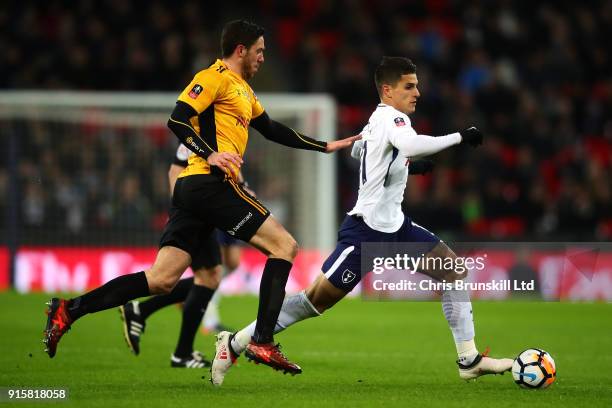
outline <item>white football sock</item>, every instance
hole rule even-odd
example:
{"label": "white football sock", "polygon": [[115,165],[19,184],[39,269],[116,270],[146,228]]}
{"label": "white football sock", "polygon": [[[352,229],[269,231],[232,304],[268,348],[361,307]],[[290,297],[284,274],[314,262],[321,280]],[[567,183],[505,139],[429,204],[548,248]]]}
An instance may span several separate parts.
{"label": "white football sock", "polygon": [[[274,332],[275,334],[285,329],[295,323],[320,314],[308,299],[304,291],[302,291],[294,295],[287,296],[284,300]],[[232,349],[238,354],[242,353],[250,341],[255,331],[256,321],[253,321],[251,324],[236,333],[232,340],[231,345]]]}
{"label": "white football sock", "polygon": [[443,292],[441,300],[444,314],[447,320],[453,335],[458,355],[458,362],[464,365],[468,365],[475,359],[478,354],[475,344],[474,339],[475,334],[472,311],[472,306],[470,301],[469,294],[466,290],[448,290]]}
{"label": "white football sock", "polygon": [[456,347],[458,355],[458,362],[464,365],[468,365],[472,363],[477,356],[478,352],[476,348],[474,340],[456,342]]}
{"label": "white football sock", "polygon": [[202,324],[206,329],[213,330],[219,325],[220,321],[219,308],[219,304],[221,296],[219,290],[216,290],[208,305],[203,319]]}

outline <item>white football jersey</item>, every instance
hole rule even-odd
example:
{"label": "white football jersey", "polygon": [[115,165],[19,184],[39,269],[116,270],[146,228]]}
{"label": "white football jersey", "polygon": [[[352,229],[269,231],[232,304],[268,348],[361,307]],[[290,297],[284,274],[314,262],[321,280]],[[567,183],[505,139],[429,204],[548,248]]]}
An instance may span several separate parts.
{"label": "white football jersey", "polygon": [[404,222],[404,215],[401,209],[401,205],[408,176],[407,158],[399,154],[399,150],[393,145],[392,140],[396,137],[401,137],[401,133],[413,131],[409,117],[386,104],[379,104],[361,133],[362,137],[360,153],[360,184],[356,206],[347,214],[361,216],[369,227],[382,232],[396,232]]}
{"label": "white football jersey", "polygon": [[386,104],[381,103],[370,117],[368,123],[361,132],[362,138],[354,148],[352,154],[360,159],[360,184],[356,206],[347,214],[361,216],[370,228],[386,233],[397,232],[404,222],[404,216],[401,206],[408,177],[409,158],[416,158],[435,153],[445,148],[461,142],[461,137],[459,133],[436,137],[416,134],[407,115]]}

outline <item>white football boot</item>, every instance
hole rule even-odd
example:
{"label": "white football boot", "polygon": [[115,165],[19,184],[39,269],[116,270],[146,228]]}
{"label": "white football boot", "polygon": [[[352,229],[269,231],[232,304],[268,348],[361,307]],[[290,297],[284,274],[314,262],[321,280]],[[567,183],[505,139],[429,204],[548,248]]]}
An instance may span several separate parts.
{"label": "white football boot", "polygon": [[238,357],[234,352],[230,346],[233,334],[227,331],[222,331],[217,336],[216,347],[216,351],[210,371],[211,375],[210,381],[215,386],[221,386],[224,380],[225,375],[232,365],[234,364]]}
{"label": "white football boot", "polygon": [[505,358],[497,359],[488,357],[489,348],[487,348],[485,352],[478,355],[472,363],[466,366],[463,365],[458,362],[457,363],[459,367],[459,374],[460,378],[467,381],[472,380],[484,375],[491,374],[503,374],[507,371],[510,371],[513,363],[513,359]]}

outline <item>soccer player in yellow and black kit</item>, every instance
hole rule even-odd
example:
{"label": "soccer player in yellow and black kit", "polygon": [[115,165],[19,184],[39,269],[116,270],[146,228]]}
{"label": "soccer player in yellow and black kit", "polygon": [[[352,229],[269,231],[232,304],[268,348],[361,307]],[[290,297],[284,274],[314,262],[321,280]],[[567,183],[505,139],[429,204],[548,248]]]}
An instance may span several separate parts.
{"label": "soccer player in yellow and black kit", "polygon": [[[236,240],[223,231],[215,230],[208,238],[200,240],[197,254],[192,255],[192,263],[193,277],[182,279],[176,284],[170,293],[152,296],[142,302],[133,300],[118,308],[122,319],[124,337],[131,351],[138,356],[140,352],[140,339],[145,330],[147,319],[159,310],[169,305],[183,303],[182,318],[179,338],[174,352],[171,356],[171,367],[184,368],[208,368],[211,362],[206,359],[203,353],[194,350],[194,342],[198,327],[204,316],[211,312],[211,304],[216,314],[218,331],[221,332],[223,327],[218,320],[218,312],[215,298],[219,298],[217,289],[222,276],[221,263],[228,274],[238,267],[241,250]],[[172,193],[178,177],[188,165],[188,157],[194,153],[180,143],[168,172],[169,189]],[[244,179],[239,179],[241,185],[246,186]]]}
{"label": "soccer player in yellow and black kit", "polygon": [[206,69],[198,73],[179,97],[175,108],[168,122],[169,127],[186,146],[196,154],[190,157],[188,166],[178,179],[174,190],[170,217],[161,239],[159,252],[153,266],[146,271],[119,277],[92,291],[71,300],[54,298],[49,302],[48,317],[43,339],[50,357],[55,355],[58,342],[75,320],[85,315],[125,304],[129,300],[144,296],[171,291],[183,272],[189,265],[201,242],[216,227],[243,241],[248,242],[268,256],[261,280],[257,322],[253,337],[244,354],[251,359],[292,374],[301,373],[300,367],[287,359],[273,342],[273,333],[285,294],[285,287],[297,250],[297,242],[262,204],[235,182],[248,141],[248,127],[252,126],[268,139],[290,147],[329,153],[350,146],[359,136],[326,143],[309,138],[269,118],[247,81],[255,75],[264,60],[264,29],[255,24],[241,20],[230,22],[224,27],[221,40],[222,58]]}

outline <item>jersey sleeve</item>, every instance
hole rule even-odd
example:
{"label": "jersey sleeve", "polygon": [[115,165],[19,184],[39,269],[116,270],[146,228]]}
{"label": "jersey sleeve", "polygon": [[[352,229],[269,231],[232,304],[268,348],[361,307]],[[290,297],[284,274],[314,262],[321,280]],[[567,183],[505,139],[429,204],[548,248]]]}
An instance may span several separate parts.
{"label": "jersey sleeve", "polygon": [[399,150],[402,155],[409,158],[418,158],[434,154],[442,150],[461,142],[461,137],[459,133],[455,133],[443,136],[435,137],[424,135],[420,135],[412,128],[411,123],[407,116],[397,116],[386,119],[385,127],[386,126],[389,143]]}
{"label": "jersey sleeve", "polygon": [[198,73],[179,96],[178,100],[187,104],[193,108],[198,114],[201,113],[217,99],[221,91],[223,79],[224,78],[215,71],[205,70]]}
{"label": "jersey sleeve", "polygon": [[389,141],[394,147],[399,148],[403,144],[405,144],[405,139],[409,139],[416,135],[416,131],[412,128],[410,119],[401,115],[396,117],[391,117],[385,118],[385,122],[384,125],[387,130],[386,133]]}

